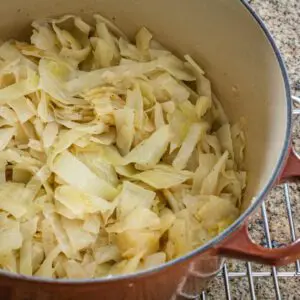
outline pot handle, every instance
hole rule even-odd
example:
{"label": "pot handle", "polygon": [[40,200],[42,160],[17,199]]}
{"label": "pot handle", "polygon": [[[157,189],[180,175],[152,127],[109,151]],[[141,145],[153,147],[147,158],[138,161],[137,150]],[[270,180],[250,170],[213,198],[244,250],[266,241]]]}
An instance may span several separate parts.
{"label": "pot handle", "polygon": [[300,157],[293,147],[292,146],[284,169],[279,178],[278,183],[282,183],[288,181],[292,181],[296,179],[297,177],[299,180],[300,176]]}
{"label": "pot handle", "polygon": [[[256,262],[276,266],[286,265],[294,262],[300,258],[300,239],[289,245],[275,249],[271,249],[263,247],[254,243],[249,236],[247,222],[245,224],[227,238],[221,245],[216,247],[217,253],[222,256]],[[293,148],[292,148],[287,159],[286,165],[278,181],[280,183],[292,180],[296,178],[300,178],[300,158]]]}
{"label": "pot handle", "polygon": [[249,236],[247,227],[247,223],[234,233],[228,238],[219,246],[217,246],[216,250],[219,255],[226,257],[261,263],[263,264],[275,266],[281,266],[289,264],[294,262],[300,258],[300,239],[289,245],[284,247],[273,249],[266,248],[261,246],[254,243]]}

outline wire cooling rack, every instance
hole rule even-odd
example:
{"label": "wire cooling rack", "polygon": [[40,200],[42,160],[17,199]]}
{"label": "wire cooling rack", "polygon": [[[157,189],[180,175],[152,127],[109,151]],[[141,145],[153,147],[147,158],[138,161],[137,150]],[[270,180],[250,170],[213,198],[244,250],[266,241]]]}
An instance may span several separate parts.
{"label": "wire cooling rack", "polygon": [[[276,299],[279,300],[284,299],[281,294],[279,283],[278,279],[282,277],[285,278],[300,276],[300,263],[298,259],[291,271],[280,271],[275,267],[271,267],[269,271],[253,271],[251,262],[246,262],[246,267],[245,271],[231,272],[225,263],[222,270],[218,276],[223,278],[224,291],[220,289],[220,293],[225,293],[226,300],[238,299],[232,296],[230,282],[231,279],[239,279],[246,278],[248,282],[249,294],[246,298],[254,300],[259,299],[255,293],[254,278],[272,277],[273,281]],[[288,183],[283,185],[284,198],[284,202],[286,209],[286,215],[289,223],[290,237],[291,241],[297,240],[294,220],[292,210],[292,205],[291,201],[290,188]],[[262,203],[261,210],[262,227],[263,227],[265,238],[265,243],[268,248],[273,248],[274,244],[271,239],[268,216],[265,202]],[[202,292],[202,294],[192,299],[198,300],[202,299],[203,300],[212,299],[207,294],[207,292]],[[296,107],[293,111],[293,115],[300,115],[300,109]],[[293,96],[292,98],[295,103],[300,105],[300,98]],[[291,299],[300,299],[291,295]]]}

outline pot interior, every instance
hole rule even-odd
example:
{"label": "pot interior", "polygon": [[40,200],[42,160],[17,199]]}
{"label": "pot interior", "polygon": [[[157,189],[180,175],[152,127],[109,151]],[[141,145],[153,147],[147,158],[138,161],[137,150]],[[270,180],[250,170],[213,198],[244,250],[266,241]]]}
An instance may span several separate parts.
{"label": "pot interior", "polygon": [[83,16],[88,20],[93,13],[99,13],[112,20],[126,33],[130,36],[134,35],[138,27],[144,25],[152,31],[156,39],[179,55],[189,54],[203,67],[212,83],[214,92],[220,100],[232,123],[238,121],[240,117],[245,117],[247,145],[246,152],[246,168],[248,172],[248,184],[244,201],[244,209],[252,201],[268,183],[280,159],[285,142],[288,123],[288,110],[286,96],[287,92],[281,69],[273,49],[265,34],[243,3],[237,0],[233,1],[219,0],[192,0],[188,1],[172,0],[159,1],[135,0],[120,1],[116,0],[88,0],[82,1],[42,0],[12,1],[0,1],[0,35],[2,40],[14,37],[25,39],[28,35],[31,21],[42,17],[58,16],[69,13],[77,14]]}

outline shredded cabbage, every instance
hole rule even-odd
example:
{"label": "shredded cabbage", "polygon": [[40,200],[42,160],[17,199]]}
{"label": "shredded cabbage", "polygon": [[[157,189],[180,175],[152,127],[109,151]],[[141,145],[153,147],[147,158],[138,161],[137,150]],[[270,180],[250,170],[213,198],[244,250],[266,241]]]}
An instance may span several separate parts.
{"label": "shredded cabbage", "polygon": [[108,211],[113,207],[112,203],[106,200],[96,196],[82,192],[82,191],[75,187],[70,186],[66,185],[62,185],[57,187],[55,191],[54,198],[66,207],[76,218],[80,219],[84,219],[87,214],[93,214],[99,212],[104,213]]}
{"label": "shredded cabbage", "polygon": [[118,219],[123,219],[131,212],[138,207],[146,208],[150,209],[155,197],[155,193],[140,186],[135,184],[128,181],[124,181],[121,193],[117,197],[118,200],[117,211],[116,211]]}
{"label": "shredded cabbage", "polygon": [[25,275],[58,278],[91,278],[130,273],[160,265],[204,244],[227,227],[238,217],[248,174],[243,170],[245,144],[244,121],[231,125],[202,68],[187,54],[182,61],[154,40],[151,32],[143,26],[136,34],[135,43],[131,43],[124,33],[111,22],[99,15],[94,16],[95,23],[93,27],[77,16],[67,15],[60,18],[34,21],[30,43],[11,40],[0,45],[0,268]]}
{"label": "shredded cabbage", "polygon": [[163,189],[169,188],[173,186],[176,186],[190,179],[194,175],[191,172],[182,170],[183,171],[179,171],[167,165],[163,165],[157,164],[153,169],[142,172],[133,176],[133,178],[137,179],[149,185],[158,190]]}
{"label": "shredded cabbage", "polygon": [[177,169],[182,169],[186,167],[188,160],[197,144],[200,139],[207,129],[207,127],[206,123],[196,123],[191,125],[187,134],[177,155],[173,162],[173,166]]}
{"label": "shredded cabbage", "polygon": [[160,160],[163,155],[166,151],[170,140],[170,135],[169,126],[165,125],[156,131],[148,138],[143,141],[134,148],[125,156],[126,163],[134,163],[138,164],[141,168],[149,169],[155,166]]}
{"label": "shredded cabbage", "polygon": [[[135,131],[134,125],[134,121],[135,113],[133,109],[127,108],[126,108],[114,111],[114,116],[116,127],[117,132],[117,136],[116,143],[121,154],[124,155],[128,154],[131,148],[132,143],[133,143]],[[142,112],[142,119],[143,117],[143,110]]]}
{"label": "shredded cabbage", "polygon": [[100,178],[94,173],[83,163],[68,151],[64,151],[63,153],[58,156],[54,162],[53,168],[53,172],[73,187],[77,187],[82,190],[90,193],[97,196],[103,197],[110,200],[114,198],[117,194],[117,190],[106,181]]}

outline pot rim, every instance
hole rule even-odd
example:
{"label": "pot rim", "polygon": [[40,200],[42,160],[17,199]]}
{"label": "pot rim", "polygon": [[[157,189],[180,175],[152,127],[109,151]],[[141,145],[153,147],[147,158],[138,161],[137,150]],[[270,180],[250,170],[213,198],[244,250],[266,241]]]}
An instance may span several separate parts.
{"label": "pot rim", "polygon": [[285,87],[287,111],[287,129],[286,129],[284,145],[281,151],[280,157],[276,165],[276,167],[269,181],[257,196],[255,200],[239,217],[234,223],[220,234],[202,246],[190,252],[185,255],[167,262],[162,265],[147,270],[136,272],[131,274],[119,275],[108,277],[103,277],[91,279],[58,279],[46,278],[35,276],[26,276],[19,274],[6,271],[0,269],[0,276],[4,276],[13,279],[22,280],[35,283],[74,285],[108,283],[123,280],[134,280],[141,276],[151,275],[164,269],[179,263],[182,263],[205,251],[219,243],[240,227],[246,219],[258,206],[263,200],[276,181],[280,174],[288,155],[291,137],[292,127],[292,103],[289,80],[286,67],[280,52],[276,45],[274,40],[271,34],[262,20],[245,0],[239,0],[248,12],[254,19],[260,27],[268,40],[275,54],[280,67]]}

